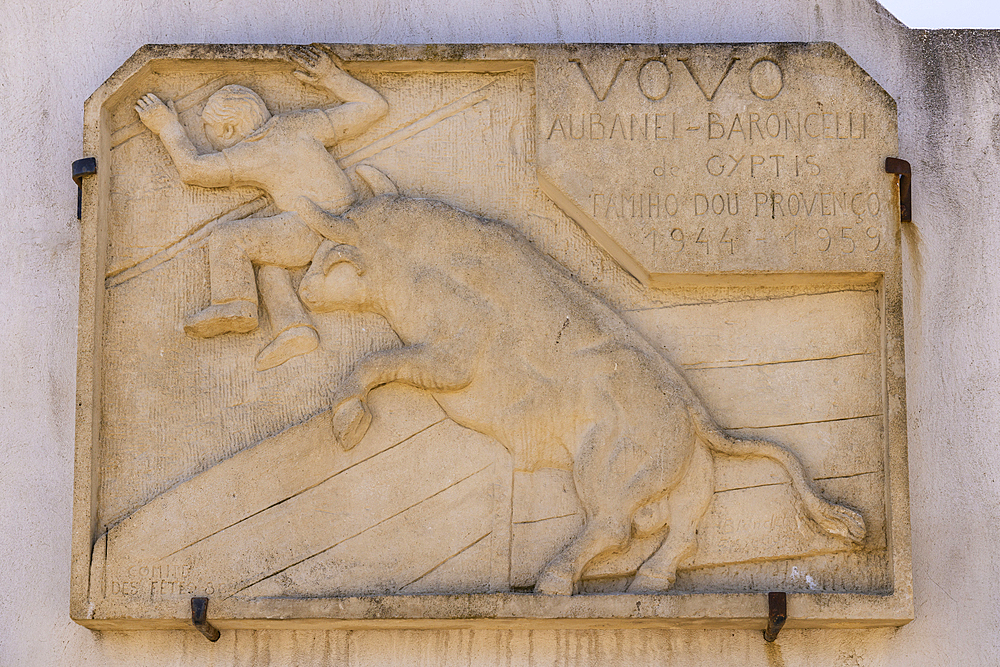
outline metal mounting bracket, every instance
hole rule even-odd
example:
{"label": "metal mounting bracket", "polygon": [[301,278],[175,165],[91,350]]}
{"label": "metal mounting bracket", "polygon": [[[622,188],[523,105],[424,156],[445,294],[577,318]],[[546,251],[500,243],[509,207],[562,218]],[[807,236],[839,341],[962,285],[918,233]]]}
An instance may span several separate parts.
{"label": "metal mounting bracket", "polygon": [[767,629],[764,632],[764,638],[766,642],[774,642],[785,623],[787,618],[787,597],[785,592],[768,592],[768,607],[769,605]]}
{"label": "metal mounting bracket", "polygon": [[72,164],[72,176],[73,180],[78,186],[77,211],[77,215],[78,221],[82,216],[82,181],[85,176],[93,175],[97,173],[97,161],[95,157],[88,157],[76,160]]}
{"label": "metal mounting bracket", "polygon": [[898,182],[899,186],[900,210],[900,218],[901,222],[912,222],[911,195],[911,167],[908,161],[888,156],[885,160],[885,169],[886,173],[895,174],[899,176]]}
{"label": "metal mounting bracket", "polygon": [[220,637],[220,631],[207,620],[207,610],[209,598],[205,597],[191,597],[192,624],[211,642],[216,642]]}

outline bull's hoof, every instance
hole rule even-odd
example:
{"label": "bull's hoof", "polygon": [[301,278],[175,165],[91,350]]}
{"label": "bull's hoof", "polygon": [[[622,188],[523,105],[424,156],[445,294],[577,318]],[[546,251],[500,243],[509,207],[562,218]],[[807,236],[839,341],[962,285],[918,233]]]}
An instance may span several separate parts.
{"label": "bull's hoof", "polygon": [[536,583],[534,592],[538,594],[549,595],[572,595],[574,586],[572,579],[565,578],[550,572],[543,572]]}
{"label": "bull's hoof", "polygon": [[664,593],[673,587],[676,577],[664,577],[656,576],[640,571],[635,577],[627,589],[627,593],[632,594],[653,594]]}
{"label": "bull's hoof", "polygon": [[365,407],[360,399],[351,399],[337,407],[333,416],[333,434],[338,443],[345,451],[351,449],[360,442],[370,426],[372,419],[371,413]]}

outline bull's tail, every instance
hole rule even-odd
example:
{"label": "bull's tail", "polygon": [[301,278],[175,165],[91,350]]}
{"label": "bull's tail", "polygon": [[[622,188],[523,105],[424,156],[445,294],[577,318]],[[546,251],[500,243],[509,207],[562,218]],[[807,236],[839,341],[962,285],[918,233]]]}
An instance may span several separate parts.
{"label": "bull's tail", "polygon": [[736,438],[723,432],[705,412],[695,407],[691,411],[698,435],[706,442],[713,451],[736,457],[764,457],[772,459],[782,465],[790,476],[792,486],[802,501],[807,517],[826,532],[843,537],[855,543],[863,542],[866,532],[864,519],[858,512],[822,499],[814,490],[799,459],[792,453],[780,445],[764,440]]}

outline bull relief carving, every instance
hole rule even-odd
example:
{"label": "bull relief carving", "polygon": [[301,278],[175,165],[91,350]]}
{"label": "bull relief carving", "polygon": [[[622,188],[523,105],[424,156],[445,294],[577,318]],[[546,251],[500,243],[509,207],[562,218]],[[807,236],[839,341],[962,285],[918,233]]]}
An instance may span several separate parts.
{"label": "bull relief carving", "polygon": [[565,451],[571,463],[575,491],[584,509],[585,523],[576,538],[544,567],[535,585],[536,593],[569,595],[592,560],[611,552],[621,553],[604,571],[627,575],[639,570],[627,590],[633,593],[665,592],[675,581],[678,564],[697,549],[696,529],[714,494],[713,454],[768,457],[786,470],[807,518],[824,531],[859,544],[866,533],[861,514],[823,500],[813,490],[800,462],[791,452],[772,442],[735,438],[722,431],[676,369],[615,312],[540,253],[514,229],[502,223],[480,219],[438,202],[383,196],[338,218],[315,206],[310,214],[329,240],[322,245],[299,289],[310,309],[369,311],[384,316],[404,346],[363,356],[333,395],[333,436],[346,450],[358,444],[372,419],[364,403],[371,389],[397,381],[429,391],[451,420],[499,441],[518,461],[537,451]]}
{"label": "bull relief carving", "polygon": [[[87,622],[127,628],[131,617],[161,628],[181,622],[189,597],[209,597],[216,615],[253,628],[253,618],[405,619],[506,618],[673,618],[686,613],[652,600],[706,600],[694,618],[746,618],[748,610],[719,607],[726,593],[775,591],[891,597],[899,581],[905,524],[889,525],[886,497],[902,421],[900,375],[885,375],[897,363],[898,239],[890,178],[837,168],[835,160],[854,152],[892,149],[896,128],[872,82],[829,45],[674,47],[505,47],[448,61],[403,47],[312,47],[251,48],[245,61],[204,46],[170,56],[173,69],[130,65],[127,85],[98,99],[110,173],[103,268],[102,309],[90,314],[101,341],[93,367],[101,379],[99,400],[87,402],[100,427],[86,444],[94,467],[86,535]],[[848,95],[847,132],[835,140],[813,131],[841,118],[823,95],[842,95],[817,71],[840,68]],[[804,203],[807,185],[816,191],[816,217],[790,215],[788,190]],[[821,625],[829,604],[803,602]],[[744,112],[759,136],[735,131]],[[852,619],[896,613],[861,610]]]}

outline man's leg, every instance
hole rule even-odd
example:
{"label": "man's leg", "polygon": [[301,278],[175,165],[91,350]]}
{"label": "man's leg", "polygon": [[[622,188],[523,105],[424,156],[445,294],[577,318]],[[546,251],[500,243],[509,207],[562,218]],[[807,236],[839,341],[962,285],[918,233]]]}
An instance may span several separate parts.
{"label": "man's leg", "polygon": [[248,253],[255,264],[259,264],[258,277],[261,299],[268,312],[273,339],[256,357],[256,367],[259,372],[278,366],[292,358],[313,351],[319,345],[319,335],[292,285],[290,276],[287,269],[304,266],[310,263],[323,238],[314,232],[294,213],[285,213],[275,225],[268,227],[266,240],[248,249]]}
{"label": "man's leg", "polygon": [[195,337],[208,338],[227,333],[247,333],[257,328],[258,322],[257,290],[252,263],[243,247],[243,237],[251,233],[256,220],[242,219],[221,224],[213,231],[208,240],[211,304],[206,308],[184,319],[184,329],[187,334]]}
{"label": "man's leg", "polygon": [[[212,305],[185,320],[185,332],[197,337],[209,337],[225,333],[243,333],[251,331],[257,327],[257,287],[253,269],[254,263],[289,268],[307,265],[322,239],[309,229],[296,214],[290,212],[263,218],[247,218],[226,223],[214,230],[209,238],[209,253]],[[304,322],[309,322],[301,305],[293,294],[293,301],[283,305],[290,312],[297,307]]]}
{"label": "man's leg", "polygon": [[258,354],[256,361],[257,371],[263,371],[277,366],[292,358],[313,351],[319,344],[319,337],[312,322],[293,288],[288,269],[276,266],[260,266],[257,277],[261,298],[267,309],[272,333],[275,339]]}

